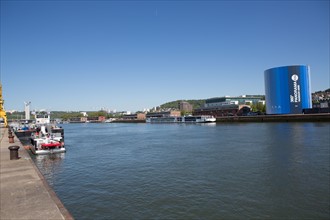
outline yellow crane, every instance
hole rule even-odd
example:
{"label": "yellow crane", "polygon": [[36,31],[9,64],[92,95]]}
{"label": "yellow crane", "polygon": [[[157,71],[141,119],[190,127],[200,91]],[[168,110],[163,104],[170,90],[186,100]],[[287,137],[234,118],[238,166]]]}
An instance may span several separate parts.
{"label": "yellow crane", "polygon": [[7,127],[7,117],[6,112],[4,108],[4,101],[2,95],[2,85],[0,81],[0,118],[3,118],[5,127]]}

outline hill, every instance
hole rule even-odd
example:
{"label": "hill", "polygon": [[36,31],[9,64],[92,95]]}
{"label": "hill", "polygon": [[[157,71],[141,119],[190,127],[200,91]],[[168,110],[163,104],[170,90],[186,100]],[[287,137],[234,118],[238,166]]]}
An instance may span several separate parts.
{"label": "hill", "polygon": [[160,108],[165,109],[177,109],[179,108],[179,104],[181,101],[185,101],[189,103],[193,106],[193,109],[195,109],[203,107],[204,103],[205,103],[205,99],[200,99],[202,100],[179,100],[165,103],[161,105],[160,104]]}

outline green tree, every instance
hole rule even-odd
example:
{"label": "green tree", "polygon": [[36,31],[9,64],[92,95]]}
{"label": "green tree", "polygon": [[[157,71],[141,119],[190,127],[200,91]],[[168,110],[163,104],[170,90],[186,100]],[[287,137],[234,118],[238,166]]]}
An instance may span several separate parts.
{"label": "green tree", "polygon": [[250,108],[251,106],[251,111],[255,112],[260,111],[261,112],[265,112],[265,105],[261,103],[256,103],[258,104],[249,104]]}
{"label": "green tree", "polygon": [[67,112],[69,113],[64,113],[61,118],[65,121],[71,118],[83,117],[83,115],[79,112]]}
{"label": "green tree", "polygon": [[89,117],[97,117],[102,116],[107,117],[107,112],[103,111],[98,111],[96,112],[89,112],[87,113]]}
{"label": "green tree", "polygon": [[181,116],[185,116],[186,115],[191,114],[191,112],[188,112],[183,110],[179,113],[181,113]]}
{"label": "green tree", "polygon": [[12,113],[7,113],[7,119],[10,120],[16,120],[25,119],[25,112],[14,112]]}
{"label": "green tree", "polygon": [[166,103],[165,103],[159,106],[162,108],[168,108],[177,109],[179,108],[179,104],[181,101],[185,101],[189,103],[193,106],[193,109],[200,108],[204,106],[205,102],[205,100],[203,99],[201,100],[179,100]]}

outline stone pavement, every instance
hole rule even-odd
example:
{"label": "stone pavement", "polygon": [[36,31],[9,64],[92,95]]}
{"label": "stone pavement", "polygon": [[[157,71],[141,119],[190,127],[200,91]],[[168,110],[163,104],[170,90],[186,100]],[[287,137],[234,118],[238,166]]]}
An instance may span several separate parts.
{"label": "stone pavement", "polygon": [[[48,219],[57,220],[70,220],[74,218],[71,215],[63,205],[54,192],[50,187],[33,162],[28,152],[23,147],[21,143],[15,135],[14,139],[15,143],[9,143],[8,132],[8,128],[0,128],[0,197],[0,220],[32,219],[35,220],[40,219],[44,220]],[[18,160],[10,160],[10,152],[8,146],[20,146]]]}

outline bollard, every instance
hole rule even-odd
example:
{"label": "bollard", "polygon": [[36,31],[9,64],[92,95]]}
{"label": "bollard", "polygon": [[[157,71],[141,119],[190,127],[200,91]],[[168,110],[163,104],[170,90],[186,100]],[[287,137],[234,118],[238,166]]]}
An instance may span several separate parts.
{"label": "bollard", "polygon": [[12,135],[7,137],[9,138],[9,143],[14,143],[14,136]]}
{"label": "bollard", "polygon": [[18,154],[18,149],[21,147],[17,146],[11,146],[7,148],[10,150],[10,160],[15,160],[19,159]]}

